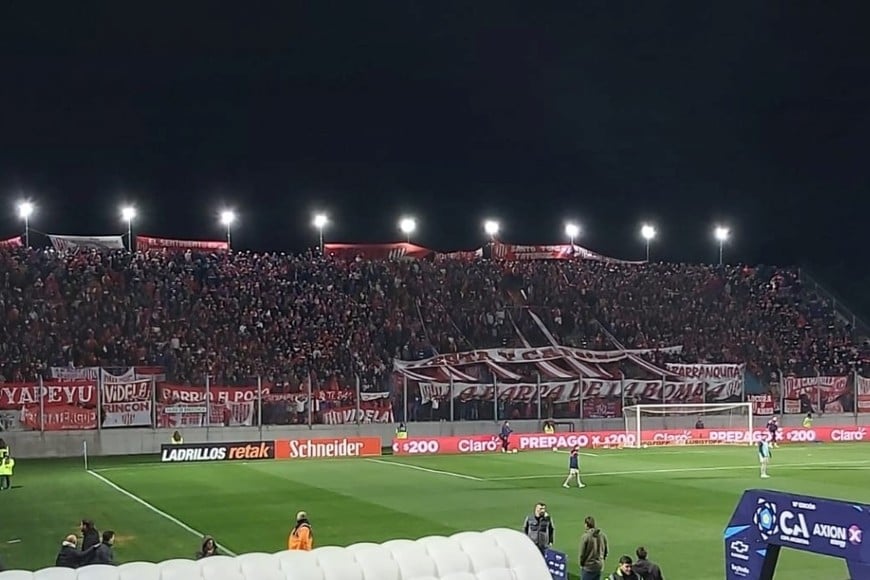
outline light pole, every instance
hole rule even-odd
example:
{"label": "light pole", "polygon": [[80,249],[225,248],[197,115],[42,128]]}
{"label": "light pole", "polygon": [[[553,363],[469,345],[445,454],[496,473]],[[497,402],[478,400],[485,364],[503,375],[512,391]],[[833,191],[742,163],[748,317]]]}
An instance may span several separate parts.
{"label": "light pole", "polygon": [[121,216],[127,225],[128,246],[130,251],[134,251],[134,241],[132,235],[132,222],[136,215],[136,211],[134,207],[130,206],[121,207]]}
{"label": "light pole", "polygon": [[220,215],[220,220],[222,224],[226,227],[226,237],[228,249],[229,251],[231,248],[231,232],[232,224],[235,222],[236,216],[235,212],[228,210],[223,210]]}
{"label": "light pole", "polygon": [[580,231],[579,226],[570,222],[565,224],[565,234],[569,239],[572,250],[575,242],[575,238],[579,235]]}
{"label": "light pole", "polygon": [[18,205],[19,216],[24,220],[25,226],[25,246],[29,248],[29,221],[30,217],[33,213],[35,208],[33,203],[28,201],[21,201]]}
{"label": "light pole", "polygon": [[654,226],[648,224],[644,224],[641,228],[641,235],[645,241],[646,255],[646,262],[648,263],[650,259],[650,244],[651,240],[655,238],[657,232]]}
{"label": "light pole", "polygon": [[714,235],[719,245],[719,265],[722,266],[723,264],[723,250],[724,244],[728,239],[730,235],[730,231],[728,227],[717,226],[714,231]]}
{"label": "light pole", "polygon": [[405,217],[400,220],[399,225],[400,230],[405,236],[406,242],[410,243],[410,236],[416,229],[416,220],[411,217]]}
{"label": "light pole", "polygon": [[495,242],[495,237],[498,233],[500,229],[500,226],[498,222],[494,220],[487,220],[484,224],[484,230],[486,234],[490,237],[490,242]]}
{"label": "light pole", "polygon": [[320,213],[315,215],[313,219],[313,223],[314,227],[318,230],[319,238],[319,247],[322,256],[324,252],[324,238],[323,231],[325,227],[329,222],[328,218],[324,213]]}

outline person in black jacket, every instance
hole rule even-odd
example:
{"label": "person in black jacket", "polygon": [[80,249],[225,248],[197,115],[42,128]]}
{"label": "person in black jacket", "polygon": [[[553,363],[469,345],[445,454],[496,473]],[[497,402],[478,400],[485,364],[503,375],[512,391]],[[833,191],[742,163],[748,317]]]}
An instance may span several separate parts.
{"label": "person in black jacket", "polygon": [[82,551],[87,551],[89,555],[81,562],[81,566],[90,564],[95,556],[94,551],[89,551],[88,550],[96,546],[100,543],[100,535],[92,520],[86,519],[82,519],[80,523],[80,530],[82,534]]}
{"label": "person in black jacket", "polygon": [[216,543],[213,537],[208,535],[204,537],[201,548],[196,554],[196,559],[198,560],[203,558],[212,556],[219,555],[217,548]]}
{"label": "person in black jacket", "polygon": [[77,550],[77,537],[71,534],[64,540],[56,558],[55,567],[74,568],[79,568],[87,558],[91,557],[93,552],[97,546],[93,546],[85,550]]}
{"label": "person in black jacket", "polygon": [[642,546],[637,548],[636,552],[637,560],[634,562],[633,567],[634,572],[643,580],[664,580],[660,567],[655,563],[649,560],[647,550]]}
{"label": "person in black jacket", "polygon": [[94,552],[94,557],[90,564],[94,564],[109,565],[113,566],[117,565],[114,560],[113,545],[115,537],[114,531],[103,531],[102,538],[100,544],[97,545]]}

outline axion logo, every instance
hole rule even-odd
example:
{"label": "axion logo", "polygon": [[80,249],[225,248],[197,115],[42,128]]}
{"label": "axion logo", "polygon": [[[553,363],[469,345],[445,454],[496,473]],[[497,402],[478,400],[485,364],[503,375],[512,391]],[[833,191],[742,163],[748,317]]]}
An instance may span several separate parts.
{"label": "axion logo", "polygon": [[856,525],[853,525],[848,529],[849,541],[852,545],[858,545],[862,543],[863,536],[863,532],[861,528]]}

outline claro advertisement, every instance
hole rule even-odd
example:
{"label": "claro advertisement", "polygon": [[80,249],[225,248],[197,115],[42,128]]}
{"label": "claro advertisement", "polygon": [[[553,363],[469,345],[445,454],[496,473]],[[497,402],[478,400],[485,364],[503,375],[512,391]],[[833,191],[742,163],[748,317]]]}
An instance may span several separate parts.
{"label": "claro advertisement", "polygon": [[[623,431],[598,431],[548,434],[536,433],[513,433],[510,437],[511,447],[523,451],[544,450],[556,448],[566,449],[575,446],[582,448],[633,447],[643,445],[744,444],[759,440],[767,435],[767,429],[755,428],[750,436],[746,429],[725,428],[712,429],[645,430],[640,433],[640,443],[636,433]],[[399,455],[464,454],[498,451],[501,447],[500,441],[496,435],[468,435],[443,437],[413,437],[406,439],[394,439],[393,444],[393,453]],[[784,443],[806,443],[821,442],[828,443],[869,441],[870,437],[867,427],[849,427],[783,428],[778,432],[778,440]]]}
{"label": "claro advertisement", "polygon": [[345,438],[310,438],[272,441],[199,443],[178,445],[166,444],[161,446],[161,462],[188,462],[239,461],[286,459],[320,459],[377,456],[381,454],[381,439],[377,437],[347,437]]}

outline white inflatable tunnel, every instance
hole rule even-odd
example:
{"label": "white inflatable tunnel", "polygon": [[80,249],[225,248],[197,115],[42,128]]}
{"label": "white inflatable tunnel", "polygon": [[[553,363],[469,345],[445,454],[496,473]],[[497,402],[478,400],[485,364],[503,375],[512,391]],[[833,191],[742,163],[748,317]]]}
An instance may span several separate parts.
{"label": "white inflatable tunnel", "polygon": [[251,553],[235,557],[217,556],[197,561],[185,560],[169,560],[158,563],[138,562],[124,564],[117,567],[97,565],[76,569],[50,567],[33,572],[12,570],[0,573],[0,580],[552,580],[547,566],[539,551],[528,538],[518,531],[507,529],[493,529],[483,532],[462,532],[449,537],[432,536],[414,540],[393,540],[382,544],[360,543],[345,547],[321,547],[310,552],[286,551],[273,554]]}

